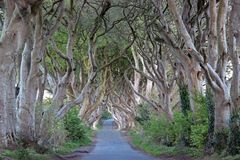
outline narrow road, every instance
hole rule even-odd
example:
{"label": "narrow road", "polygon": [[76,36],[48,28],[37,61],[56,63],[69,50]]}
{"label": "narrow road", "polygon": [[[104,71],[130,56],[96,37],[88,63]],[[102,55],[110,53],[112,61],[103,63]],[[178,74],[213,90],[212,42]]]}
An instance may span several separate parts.
{"label": "narrow road", "polygon": [[113,120],[109,119],[111,120],[105,120],[103,123],[103,127],[97,134],[97,142],[95,147],[92,152],[83,157],[82,160],[155,160],[155,159],[142,153],[139,151],[133,150],[126,140],[122,137],[119,131],[113,128]]}

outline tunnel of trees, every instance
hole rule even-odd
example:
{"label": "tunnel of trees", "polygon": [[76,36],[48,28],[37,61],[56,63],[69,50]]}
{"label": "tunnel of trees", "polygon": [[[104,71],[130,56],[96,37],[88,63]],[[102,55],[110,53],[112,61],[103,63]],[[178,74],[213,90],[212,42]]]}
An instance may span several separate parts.
{"label": "tunnel of trees", "polygon": [[83,123],[95,129],[104,112],[109,112],[117,123],[118,129],[125,129],[150,130],[145,126],[152,127],[156,122],[160,132],[167,127],[170,131],[158,136],[159,143],[171,146],[181,143],[182,145],[201,148],[208,154],[225,150],[227,154],[234,155],[239,154],[240,140],[240,15],[240,0],[0,0],[0,25],[1,29],[0,52],[0,146],[6,146],[17,144],[20,140],[24,144],[34,144],[46,148],[50,148],[58,145],[63,133],[56,124],[61,125],[65,117],[72,109],[77,108],[77,114]]}

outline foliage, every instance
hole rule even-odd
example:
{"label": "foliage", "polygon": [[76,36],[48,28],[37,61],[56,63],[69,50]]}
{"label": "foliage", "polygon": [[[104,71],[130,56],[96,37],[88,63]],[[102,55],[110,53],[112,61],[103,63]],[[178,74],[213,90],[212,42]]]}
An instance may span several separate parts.
{"label": "foliage", "polygon": [[[81,146],[87,145],[91,144],[92,141],[89,139],[84,139],[80,141],[68,141],[63,144],[64,145],[59,146],[52,151],[50,151],[44,154],[40,154],[36,152],[33,148],[25,148],[27,149],[21,148],[19,149],[14,151],[10,150],[5,150],[3,154],[0,155],[0,160],[3,159],[5,159],[7,157],[13,158],[15,160],[48,160],[52,159],[52,154],[56,154],[54,153],[61,154],[68,154],[74,151],[75,149],[80,147]],[[91,135],[89,131],[88,133],[88,137],[92,136],[92,133]]]}
{"label": "foliage", "polygon": [[231,155],[235,155],[240,153],[240,123],[240,114],[239,110],[236,110],[231,113],[230,121],[229,138],[227,152]]}
{"label": "foliage", "polygon": [[176,125],[177,128],[180,128],[180,130],[178,130],[178,135],[180,135],[179,140],[183,146],[189,146],[190,142],[190,138],[191,124],[192,119],[191,116],[193,116],[188,114],[191,114],[190,99],[189,91],[188,89],[188,85],[183,83],[184,82],[179,82],[179,91],[181,102],[181,106],[180,104],[181,110],[181,114],[177,115],[175,115],[175,121],[180,125],[179,127]]}
{"label": "foliage", "polygon": [[227,143],[227,139],[228,135],[229,134],[227,129],[223,130],[215,131],[214,136],[214,149],[215,149],[214,151],[218,153],[218,154],[222,152],[224,150]]}
{"label": "foliage", "polygon": [[207,139],[208,127],[208,118],[206,102],[206,97],[200,93],[196,93],[194,98],[195,104],[195,109],[194,113],[193,113],[189,111],[182,112],[184,113],[175,112],[174,117],[174,125],[175,133],[177,137],[177,141],[181,141],[183,137],[186,146],[186,142],[190,144],[190,146],[198,148],[203,148],[205,144]]}
{"label": "foliage", "polygon": [[198,150],[203,149],[205,144],[206,144],[208,131],[208,119],[206,97],[200,94],[196,94],[194,99],[195,103],[195,111],[193,114],[189,109],[185,112],[174,111],[174,117],[173,121],[169,121],[165,115],[160,116],[153,113],[150,114],[151,116],[146,112],[145,108],[139,108],[139,112],[142,117],[146,116],[148,118],[143,118],[139,121],[143,128],[143,135],[151,142],[157,145],[176,146],[181,146],[180,148],[186,145],[185,142],[188,142],[189,146],[194,148]]}
{"label": "foliage", "polygon": [[130,138],[131,136],[132,143],[135,147],[139,148],[151,154],[151,155],[158,156],[164,153],[167,153],[168,154],[172,152],[172,150],[171,152],[172,147],[165,147],[165,146],[154,143],[151,143],[154,141],[150,141],[150,140],[146,138],[142,138],[143,135],[140,134],[136,132],[132,131],[130,133],[129,131]]}
{"label": "foliage", "polygon": [[104,111],[103,109],[102,117],[101,118],[105,120],[105,119],[109,119],[113,117],[112,116],[106,109]]}
{"label": "foliage", "polygon": [[[79,146],[83,146],[91,144],[92,141],[89,139],[83,139],[85,140],[77,141],[69,141],[65,143],[61,146],[55,149],[54,151],[59,154],[67,154],[73,152],[75,149],[81,147]],[[87,135],[90,136],[92,135]]]}
{"label": "foliage", "polygon": [[30,148],[25,149],[25,148],[20,147],[20,148],[14,151],[9,150],[5,150],[3,154],[2,152],[0,159],[5,159],[5,157],[9,157],[14,159],[15,160],[50,160],[51,158],[52,157],[48,154],[40,154],[36,153],[36,151],[34,149]]}
{"label": "foliage", "polygon": [[[7,150],[0,156],[0,160],[1,158],[4,159],[5,157],[9,157],[14,159],[15,160],[32,160],[30,159],[39,160],[48,160],[52,159],[51,156],[53,153],[62,154],[68,154],[74,151],[75,149],[80,147],[81,146],[87,145],[91,144],[92,141],[89,139],[84,139],[80,141],[68,141],[63,144],[64,145],[59,146],[53,150],[54,152],[51,151],[51,154],[50,152],[46,154],[39,154],[33,149],[29,148],[25,149],[21,149],[14,151]],[[87,136],[91,136],[93,135],[89,135]]]}
{"label": "foliage", "polygon": [[[67,139],[66,140],[66,136],[68,136],[68,133],[66,129],[65,130],[65,126],[63,120],[61,120],[57,121],[53,119],[52,121],[55,121],[54,125],[55,124],[50,131],[52,136],[51,137],[51,141],[53,145],[54,143],[54,146],[58,146],[63,144]],[[52,116],[54,115],[49,115]]]}
{"label": "foliage", "polygon": [[175,112],[174,115],[174,132],[176,136],[176,143],[185,143],[183,144],[184,146],[189,143],[190,139],[191,126],[192,122],[192,116],[191,112],[187,112],[186,116],[185,114],[184,116],[183,113]]}
{"label": "foliage", "polygon": [[150,139],[146,138],[142,139],[143,135],[133,131],[132,130],[129,134],[132,140],[132,144],[136,147],[154,156],[167,155],[173,156],[180,155],[182,156],[183,155],[194,157],[202,157],[203,155],[201,151],[202,150],[187,147],[177,146],[171,146],[171,147],[163,145],[156,144],[155,142]]}
{"label": "foliage", "polygon": [[68,112],[64,119],[64,122],[65,128],[67,132],[67,136],[70,140],[75,141],[79,141],[87,139],[89,139],[88,135],[87,137],[89,131],[91,130],[82,122],[78,116],[79,110],[78,108],[74,107]]}
{"label": "foliage", "polygon": [[79,109],[75,108],[71,109],[69,113],[66,116],[63,121],[56,122],[55,128],[51,130],[51,131],[54,136],[52,137],[53,141],[59,141],[58,139],[62,137],[62,134],[67,134],[67,139],[64,138],[60,141],[66,141],[60,145],[59,145],[51,151],[51,150],[44,154],[40,154],[36,152],[36,148],[23,148],[21,147],[15,151],[7,150],[1,155],[0,159],[5,157],[9,157],[18,160],[32,160],[30,159],[39,160],[46,160],[51,159],[50,152],[61,154],[67,154],[72,152],[77,148],[80,146],[89,145],[92,141],[91,142],[92,133],[90,129],[84,125],[82,121],[78,118],[78,113]]}
{"label": "foliage", "polygon": [[186,117],[187,115],[187,113],[191,110],[190,105],[190,100],[189,95],[188,86],[184,84],[179,84],[179,91],[181,102],[181,106],[182,112]]}
{"label": "foliage", "polygon": [[194,122],[191,127],[191,133],[190,137],[191,139],[191,145],[198,148],[203,148],[206,143],[207,139],[208,129],[208,114],[207,108],[206,97],[200,94],[196,94],[195,99],[194,99],[196,103],[195,104],[195,111],[193,115]]}
{"label": "foliage", "polygon": [[208,115],[208,138],[206,143],[205,152],[208,154],[212,154],[214,145],[214,140],[213,142],[214,136],[214,123],[215,119],[214,114],[214,110],[215,110],[213,97],[211,89],[207,86],[206,93],[206,103]]}
{"label": "foliage", "polygon": [[239,160],[240,159],[240,155],[230,156],[225,156],[221,155],[214,153],[216,154],[214,154],[210,156],[205,157],[203,160]]}
{"label": "foliage", "polygon": [[172,123],[167,119],[165,115],[160,117],[154,116],[152,116],[148,123],[144,126],[145,133],[154,141],[158,143],[161,143],[170,146],[175,142],[175,138],[174,127]]}
{"label": "foliage", "polygon": [[16,153],[17,156],[19,160],[23,160],[30,159],[30,156],[28,150],[24,149],[19,149]]}
{"label": "foliage", "polygon": [[205,144],[207,136],[207,132],[208,130],[206,125],[202,124],[197,124],[192,126],[191,127],[191,145],[197,148],[203,148]]}
{"label": "foliage", "polygon": [[150,106],[148,105],[146,104],[148,103],[143,103],[139,105],[138,106],[138,116],[135,117],[135,120],[142,125],[145,123],[143,122],[146,122],[150,120],[150,108],[149,110]]}
{"label": "foliage", "polygon": [[77,148],[80,146],[88,145],[92,143],[91,139],[93,135],[93,133],[91,129],[84,124],[78,116],[79,110],[77,107],[73,107],[67,114],[64,119],[64,123],[65,129],[67,132],[67,141],[62,145],[55,149],[54,151],[59,154],[67,154],[72,152]]}

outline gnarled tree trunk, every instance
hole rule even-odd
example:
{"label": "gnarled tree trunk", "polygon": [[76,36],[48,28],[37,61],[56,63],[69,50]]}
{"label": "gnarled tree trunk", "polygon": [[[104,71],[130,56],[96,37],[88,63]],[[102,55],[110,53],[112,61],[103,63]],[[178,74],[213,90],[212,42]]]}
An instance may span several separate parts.
{"label": "gnarled tree trunk", "polygon": [[25,42],[27,34],[27,26],[24,20],[25,16],[20,16],[22,12],[26,12],[27,9],[26,6],[16,5],[18,8],[15,8],[15,1],[9,0],[5,2],[6,9],[4,25],[2,33],[0,51],[0,73],[1,81],[0,88],[1,92],[0,97],[0,127],[1,133],[0,137],[1,143],[7,145],[7,134],[10,135],[15,134],[16,117],[16,99],[15,84],[16,80],[15,79],[16,59],[17,55]]}

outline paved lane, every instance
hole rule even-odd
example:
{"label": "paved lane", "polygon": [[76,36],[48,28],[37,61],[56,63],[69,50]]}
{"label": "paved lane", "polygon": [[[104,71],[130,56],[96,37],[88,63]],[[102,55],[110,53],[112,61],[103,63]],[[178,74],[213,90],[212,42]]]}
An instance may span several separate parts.
{"label": "paved lane", "polygon": [[113,120],[109,119],[111,120],[105,120],[103,123],[103,127],[97,134],[97,142],[95,147],[91,153],[90,153],[81,159],[83,160],[155,160],[155,159],[138,151],[132,149],[131,147],[121,135],[120,132],[115,129],[113,129]]}

